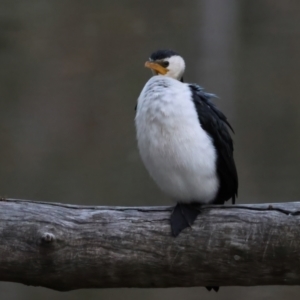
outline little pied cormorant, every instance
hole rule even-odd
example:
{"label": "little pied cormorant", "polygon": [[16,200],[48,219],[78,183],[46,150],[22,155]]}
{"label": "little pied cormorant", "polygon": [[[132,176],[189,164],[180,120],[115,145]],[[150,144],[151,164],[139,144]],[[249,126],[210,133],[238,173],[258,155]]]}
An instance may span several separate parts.
{"label": "little pied cormorant", "polygon": [[171,227],[173,236],[177,236],[184,228],[191,226],[199,213],[199,204],[221,204],[230,199],[235,203],[238,187],[238,178],[233,155],[233,143],[228,128],[232,129],[224,114],[209,100],[216,95],[204,92],[203,88],[196,84],[183,83],[183,74],[185,70],[185,63],[182,57],[172,50],[160,50],[153,53],[144,65],[151,69],[154,76],[147,82],[138,99],[135,121],[138,146],[141,158],[148,171],[161,190],[176,200],[177,204],[174,209],[171,216]]}

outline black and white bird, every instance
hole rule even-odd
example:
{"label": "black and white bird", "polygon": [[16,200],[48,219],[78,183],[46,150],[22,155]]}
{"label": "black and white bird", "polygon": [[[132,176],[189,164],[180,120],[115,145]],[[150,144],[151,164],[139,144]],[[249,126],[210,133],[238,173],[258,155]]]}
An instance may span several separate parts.
{"label": "black and white bird", "polygon": [[154,76],[145,85],[138,99],[135,121],[138,146],[141,158],[146,168],[161,190],[173,198],[177,203],[171,215],[171,227],[173,236],[177,236],[184,228],[191,226],[199,213],[199,204],[221,204],[230,199],[235,203],[238,187],[238,178],[233,155],[233,142],[228,129],[232,129],[225,116],[210,100],[215,95],[204,92],[203,88],[196,84],[183,83],[183,76],[185,69],[185,63],[183,58],[175,52],[170,50],[160,50],[153,53],[145,65],[152,70]]}

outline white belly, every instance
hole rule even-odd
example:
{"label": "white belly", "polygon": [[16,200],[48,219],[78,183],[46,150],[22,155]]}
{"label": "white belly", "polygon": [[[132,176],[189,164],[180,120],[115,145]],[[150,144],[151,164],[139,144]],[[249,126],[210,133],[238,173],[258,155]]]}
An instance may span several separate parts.
{"label": "white belly", "polygon": [[141,157],[147,169],[151,176],[163,191],[178,201],[196,201],[202,203],[208,203],[214,199],[217,193],[219,183],[216,172],[216,151],[210,138],[200,125],[194,105],[191,99],[191,91],[187,85],[176,80],[170,78],[159,76],[154,76],[148,82],[144,88],[138,100],[138,105],[136,117],[136,125],[138,145]]}

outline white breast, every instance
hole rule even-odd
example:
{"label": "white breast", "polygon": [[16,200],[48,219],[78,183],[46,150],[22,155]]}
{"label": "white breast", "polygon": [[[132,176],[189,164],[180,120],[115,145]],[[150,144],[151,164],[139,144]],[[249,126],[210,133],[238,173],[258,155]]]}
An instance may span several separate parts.
{"label": "white breast", "polygon": [[136,125],[138,146],[141,157],[145,165],[151,176],[163,191],[178,201],[208,203],[214,199],[217,193],[219,183],[216,173],[216,152],[211,139],[200,125],[197,114],[188,85],[174,79],[162,76],[154,76],[147,83],[142,91],[138,101],[137,113],[135,120]]}

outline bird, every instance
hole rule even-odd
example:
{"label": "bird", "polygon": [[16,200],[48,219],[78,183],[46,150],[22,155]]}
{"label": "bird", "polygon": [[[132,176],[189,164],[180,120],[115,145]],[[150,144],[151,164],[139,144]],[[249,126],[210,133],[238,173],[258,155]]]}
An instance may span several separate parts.
{"label": "bird", "polygon": [[185,70],[185,62],[182,56],[172,50],[158,50],[151,54],[144,66],[151,69],[153,75],[144,86],[137,100],[135,121],[137,144],[141,158],[150,175],[162,191],[175,200],[176,204],[171,214],[170,220],[172,236],[177,237],[184,228],[191,227],[201,210],[200,206],[206,204],[222,204],[231,199],[234,205],[238,192],[238,176],[233,154],[234,150],[232,138],[230,132],[235,133],[226,117],[211,100],[217,97],[213,94],[208,93],[198,84],[184,82],[183,77]]}

